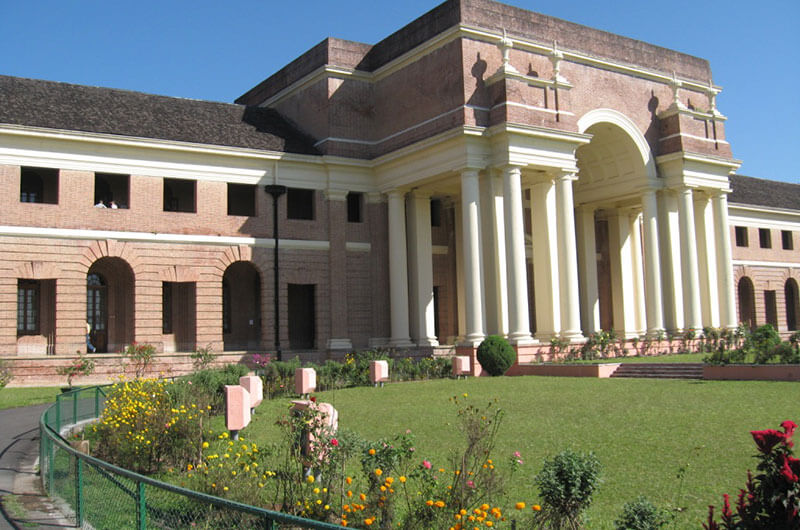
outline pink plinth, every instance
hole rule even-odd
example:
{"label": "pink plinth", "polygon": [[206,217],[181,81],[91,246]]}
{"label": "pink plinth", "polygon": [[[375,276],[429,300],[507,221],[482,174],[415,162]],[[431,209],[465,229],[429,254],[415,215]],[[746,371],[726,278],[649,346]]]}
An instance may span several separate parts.
{"label": "pink plinth", "polygon": [[470,358],[467,356],[454,356],[452,359],[452,371],[455,376],[466,376],[471,375],[470,366]]}
{"label": "pink plinth", "polygon": [[388,380],[388,376],[389,372],[388,363],[386,360],[374,360],[370,362],[370,381],[374,384],[382,383]]}
{"label": "pink plinth", "polygon": [[226,428],[231,431],[239,431],[248,425],[250,421],[250,397],[248,392],[244,387],[237,385],[225,385],[226,413]]}
{"label": "pink plinth", "polygon": [[316,371],[312,368],[298,368],[295,372],[295,391],[297,394],[304,395],[314,392],[316,385]]}
{"label": "pink plinth", "polygon": [[263,399],[263,383],[260,377],[252,375],[240,377],[239,384],[249,392],[250,400],[250,408],[253,409],[261,403]]}

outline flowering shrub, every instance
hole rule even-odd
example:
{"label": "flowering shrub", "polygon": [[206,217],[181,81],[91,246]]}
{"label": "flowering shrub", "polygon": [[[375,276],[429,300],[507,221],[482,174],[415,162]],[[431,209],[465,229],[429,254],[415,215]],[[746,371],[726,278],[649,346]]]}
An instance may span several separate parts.
{"label": "flowering shrub", "polygon": [[167,467],[179,466],[186,462],[197,462],[203,442],[203,418],[208,412],[193,405],[175,404],[169,391],[174,383],[155,379],[137,379],[133,381],[121,381],[112,386],[106,400],[106,405],[98,423],[90,427],[88,433],[96,442],[95,454],[100,458],[113,462],[120,466],[137,472],[148,473],[158,472]]}
{"label": "flowering shrub", "polygon": [[122,353],[122,355],[130,360],[134,368],[136,378],[142,378],[152,361],[155,354],[155,346],[146,343],[142,344],[134,342],[132,344],[128,345]]}
{"label": "flowering shrub", "polygon": [[758,473],[754,478],[749,470],[745,488],[740,490],[736,503],[736,513],[731,509],[729,495],[723,495],[724,502],[721,517],[721,523],[717,523],[714,516],[714,506],[709,506],[708,522],[703,525],[706,530],[731,529],[800,528],[800,459],[794,457],[792,436],[797,426],[794,422],[787,420],[781,424],[783,431],[771,429],[751,432],[759,452],[757,456],[759,463],[757,467]]}
{"label": "flowering shrub", "polygon": [[89,375],[94,371],[95,365],[94,360],[87,358],[80,353],[79,356],[67,365],[57,369],[57,374],[67,376],[67,385],[72,389],[72,382],[73,378],[79,375]]}
{"label": "flowering shrub", "polygon": [[194,370],[203,370],[208,368],[218,356],[213,350],[211,346],[207,345],[206,347],[197,348],[190,356],[192,360]]}

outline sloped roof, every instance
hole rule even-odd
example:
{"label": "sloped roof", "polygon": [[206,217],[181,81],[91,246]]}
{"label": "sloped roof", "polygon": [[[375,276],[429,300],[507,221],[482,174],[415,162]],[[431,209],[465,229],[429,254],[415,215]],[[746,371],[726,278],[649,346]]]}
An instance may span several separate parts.
{"label": "sloped roof", "polygon": [[729,176],[732,192],[728,197],[728,202],[777,208],[800,210],[800,184],[769,180],[739,175]]}
{"label": "sloped roof", "polygon": [[0,123],[66,130],[188,142],[211,145],[249,148],[300,154],[320,154],[313,146],[313,140],[294,127],[274,110],[241,105],[161,96],[122,90],[78,85],[5,76],[0,76]]}

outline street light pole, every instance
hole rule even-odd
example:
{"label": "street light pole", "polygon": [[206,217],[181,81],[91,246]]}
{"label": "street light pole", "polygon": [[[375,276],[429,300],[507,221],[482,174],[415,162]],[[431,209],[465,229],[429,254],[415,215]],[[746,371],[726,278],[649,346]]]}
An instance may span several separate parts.
{"label": "street light pole", "polygon": [[271,195],[273,199],[273,224],[274,252],[273,266],[274,286],[274,341],[276,352],[277,360],[282,362],[282,356],[280,340],[280,331],[279,292],[279,242],[278,219],[278,201],[279,197],[287,192],[287,187],[282,185],[273,184],[264,186],[265,191]]}

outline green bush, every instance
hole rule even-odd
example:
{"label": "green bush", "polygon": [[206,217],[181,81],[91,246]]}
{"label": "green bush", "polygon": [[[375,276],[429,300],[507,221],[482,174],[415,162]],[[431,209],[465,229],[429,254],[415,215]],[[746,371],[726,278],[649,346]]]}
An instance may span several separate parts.
{"label": "green bush", "polygon": [[506,339],[497,335],[489,335],[479,346],[477,352],[477,359],[483,369],[493,376],[499,376],[504,374],[512,366],[516,359],[516,352]]}
{"label": "green bush", "polygon": [[645,496],[639,496],[636,499],[625,504],[621,515],[614,523],[616,530],[656,530],[665,526],[669,521],[668,513],[664,510],[660,509],[653,504]]}
{"label": "green bush", "polygon": [[582,527],[583,512],[591,503],[593,494],[600,482],[600,465],[593,453],[585,454],[566,449],[551,459],[545,459],[542,469],[535,479],[543,500],[542,510],[537,517],[537,526],[543,528],[566,529],[578,529]]}
{"label": "green bush", "polygon": [[776,346],[773,351],[772,356],[778,358],[781,363],[786,364],[796,364],[800,363],[800,352],[787,341],[783,341]]}
{"label": "green bush", "polygon": [[240,377],[246,375],[249,371],[248,367],[240,364],[229,364],[220,369],[210,369],[198,371],[190,375],[179,378],[170,392],[175,402],[192,402],[204,406],[210,405],[213,414],[218,414],[224,412],[224,385],[238,385]]}
{"label": "green bush", "polygon": [[772,358],[775,347],[781,342],[780,336],[773,326],[768,323],[753,330],[749,336],[745,338],[744,347],[745,350],[755,355],[755,363],[762,364],[769,362]]}
{"label": "green bush", "polygon": [[13,377],[11,373],[10,369],[6,363],[0,358],[0,389],[4,388],[11,380]]}

